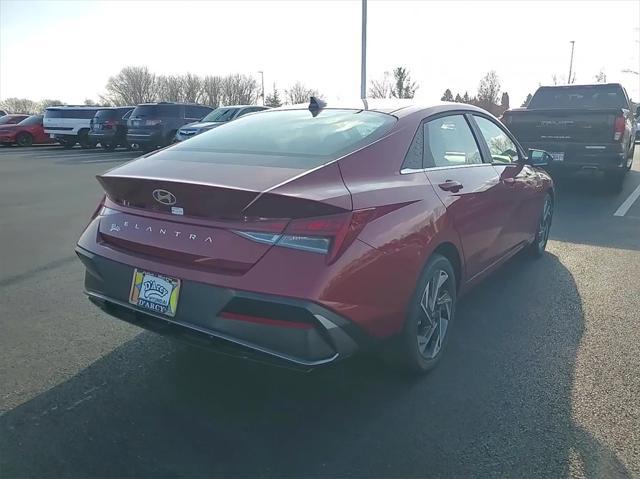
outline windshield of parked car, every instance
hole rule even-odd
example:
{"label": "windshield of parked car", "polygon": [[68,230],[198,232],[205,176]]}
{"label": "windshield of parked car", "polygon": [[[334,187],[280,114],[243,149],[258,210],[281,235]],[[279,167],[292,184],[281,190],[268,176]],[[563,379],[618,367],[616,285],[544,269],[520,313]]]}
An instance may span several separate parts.
{"label": "windshield of parked car", "polygon": [[180,108],[178,105],[138,105],[133,111],[130,117],[133,118],[166,118],[179,116]]}
{"label": "windshield of parked car", "polygon": [[629,108],[623,90],[619,85],[593,85],[591,86],[574,86],[552,87],[542,87],[535,93],[529,105],[529,109],[550,109],[573,108]]}
{"label": "windshield of parked car", "polygon": [[231,120],[237,109],[231,108],[217,108],[204,117],[201,121],[204,122],[225,122]]}
{"label": "windshield of parked car", "polygon": [[337,157],[350,152],[380,137],[390,129],[396,120],[394,116],[376,112],[353,110],[325,109],[315,116],[308,110],[289,110],[265,112],[259,115],[249,115],[202,134],[176,147],[175,149],[285,156],[291,157],[290,163],[284,166],[280,161],[278,166],[298,167],[302,161],[305,167],[322,164],[324,160]]}
{"label": "windshield of parked car", "polygon": [[25,119],[20,122],[19,125],[26,126],[36,125],[42,123],[42,115],[32,115]]}

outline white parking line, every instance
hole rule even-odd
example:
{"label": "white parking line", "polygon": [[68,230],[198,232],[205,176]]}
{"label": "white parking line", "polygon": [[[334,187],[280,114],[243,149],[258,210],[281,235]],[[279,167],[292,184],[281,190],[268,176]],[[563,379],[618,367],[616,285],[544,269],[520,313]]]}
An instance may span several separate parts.
{"label": "white parking line", "polygon": [[640,196],[640,184],[626,199],[615,212],[613,216],[624,216],[628,211],[634,203]]}

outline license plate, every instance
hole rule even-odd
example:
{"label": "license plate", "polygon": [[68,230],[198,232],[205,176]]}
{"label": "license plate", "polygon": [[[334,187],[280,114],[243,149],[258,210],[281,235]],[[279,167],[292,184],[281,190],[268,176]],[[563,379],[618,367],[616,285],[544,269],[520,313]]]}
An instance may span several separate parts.
{"label": "license plate", "polygon": [[564,152],[550,152],[551,158],[552,156],[553,161],[557,161],[560,162],[564,161]]}
{"label": "license plate", "polygon": [[53,139],[55,138],[55,134],[49,134],[49,136],[52,140]]}
{"label": "license plate", "polygon": [[175,316],[180,288],[181,283],[179,279],[164,276],[159,274],[136,269],[133,276],[129,302],[134,305],[171,317]]}

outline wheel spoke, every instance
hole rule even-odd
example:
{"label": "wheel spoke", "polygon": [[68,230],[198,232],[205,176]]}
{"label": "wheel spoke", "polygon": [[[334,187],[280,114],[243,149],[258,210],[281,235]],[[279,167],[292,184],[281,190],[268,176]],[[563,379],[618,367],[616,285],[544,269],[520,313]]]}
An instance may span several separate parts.
{"label": "wheel spoke", "polygon": [[429,282],[433,284],[435,281],[435,286],[433,286],[429,300],[429,311],[433,312],[435,308],[436,299],[438,298],[438,294],[442,286],[448,278],[448,274],[443,270],[439,270]]}

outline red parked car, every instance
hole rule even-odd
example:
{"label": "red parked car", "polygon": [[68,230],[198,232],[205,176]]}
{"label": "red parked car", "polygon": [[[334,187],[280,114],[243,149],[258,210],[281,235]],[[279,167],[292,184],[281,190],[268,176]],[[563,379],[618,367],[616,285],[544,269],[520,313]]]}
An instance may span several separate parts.
{"label": "red parked car", "polygon": [[292,106],[249,115],[181,143],[116,168],[98,177],[106,195],[78,242],[76,252],[86,267],[85,290],[91,300],[110,314],[149,329],[194,340],[226,352],[307,368],[333,362],[389,338],[410,370],[427,371],[442,357],[459,296],[523,248],[539,256],[545,251],[553,211],[554,195],[552,179],[536,166],[548,160],[549,154],[538,150],[525,153],[505,127],[484,110],[464,104],[425,106],[371,102],[329,107],[314,98],[308,107]]}
{"label": "red parked car", "polygon": [[43,125],[43,115],[33,115],[28,117],[21,115],[25,118],[17,124],[8,124],[0,125],[0,143],[4,146],[8,146],[15,143],[19,146],[30,146],[33,144],[42,144],[53,142],[44,132]]}

